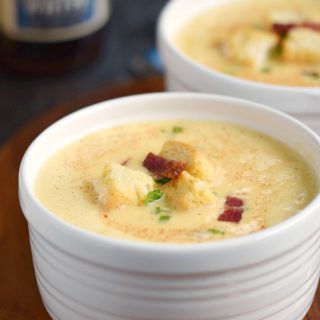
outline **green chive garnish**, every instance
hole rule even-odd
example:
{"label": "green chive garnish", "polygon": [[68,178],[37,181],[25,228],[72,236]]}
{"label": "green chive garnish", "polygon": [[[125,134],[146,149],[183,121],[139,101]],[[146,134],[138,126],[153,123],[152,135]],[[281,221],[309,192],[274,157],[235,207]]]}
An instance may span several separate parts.
{"label": "green chive garnish", "polygon": [[167,208],[156,207],[155,209],[155,213],[158,214],[162,212],[169,212],[167,213],[171,212],[171,210]]}
{"label": "green chive garnish", "polygon": [[167,178],[163,177],[165,178],[154,179],[155,182],[159,184],[163,185],[172,180],[170,179],[172,178]]}
{"label": "green chive garnish", "polygon": [[265,67],[261,69],[261,72],[265,73],[269,73],[273,70],[269,67]]}
{"label": "green chive garnish", "polygon": [[214,228],[210,228],[212,229],[208,229],[208,233],[209,232],[216,235],[224,235],[225,232]]}
{"label": "green chive garnish", "polygon": [[177,133],[181,133],[183,130],[183,128],[178,126],[174,126],[172,129],[172,132],[176,134]]}
{"label": "green chive garnish", "polygon": [[157,189],[156,189],[152,191],[151,191],[148,193],[144,202],[145,205],[149,205],[149,204],[154,202],[162,198],[163,196],[163,192],[161,190]]}
{"label": "green chive garnish", "polygon": [[170,220],[171,216],[167,215],[163,215],[159,217],[159,221],[166,221]]}
{"label": "green chive garnish", "polygon": [[282,53],[282,49],[281,45],[279,45],[275,46],[272,50],[271,48],[270,54],[270,58],[275,59],[279,58],[280,57]]}

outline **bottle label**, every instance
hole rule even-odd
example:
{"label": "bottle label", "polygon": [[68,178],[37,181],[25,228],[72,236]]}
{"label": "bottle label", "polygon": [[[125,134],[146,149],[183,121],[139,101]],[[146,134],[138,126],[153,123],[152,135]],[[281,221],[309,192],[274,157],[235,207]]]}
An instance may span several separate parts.
{"label": "bottle label", "polygon": [[74,25],[91,19],[94,11],[94,2],[91,0],[39,0],[17,0],[17,13],[18,17],[17,22],[20,27],[50,28],[63,27]]}
{"label": "bottle label", "polygon": [[9,37],[16,40],[42,42],[51,42],[72,40],[77,39],[90,34],[102,27],[106,22],[110,14],[109,0],[0,0],[0,27],[2,32]]}

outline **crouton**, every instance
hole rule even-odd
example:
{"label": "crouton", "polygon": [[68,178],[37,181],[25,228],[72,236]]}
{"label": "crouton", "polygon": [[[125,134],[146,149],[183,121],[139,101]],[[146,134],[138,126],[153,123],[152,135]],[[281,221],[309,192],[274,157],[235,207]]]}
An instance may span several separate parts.
{"label": "crouton", "polygon": [[288,62],[301,63],[320,63],[320,32],[315,31],[307,28],[294,28],[289,32],[287,37],[284,41],[283,46],[283,56],[284,60]]}
{"label": "crouton", "polygon": [[192,175],[200,179],[205,180],[211,180],[214,178],[216,169],[215,168],[215,164],[210,160],[202,153],[198,150],[192,146],[186,143],[178,141],[170,140],[165,142],[160,152],[160,156],[167,159],[177,161],[185,164],[185,169]]}
{"label": "crouton", "polygon": [[190,175],[187,171],[183,171],[178,178],[165,185],[163,188],[167,198],[171,203],[174,206],[180,209],[185,210],[193,208],[196,208],[214,203],[215,199],[214,193],[212,192],[208,183]]}
{"label": "crouton", "polygon": [[255,69],[261,69],[266,63],[271,49],[275,47],[278,43],[279,39],[277,35],[271,32],[260,30],[248,28],[243,28],[237,30],[231,34],[226,44],[227,51],[227,55],[230,59],[236,61],[234,62],[242,63]]}
{"label": "crouton", "polygon": [[126,167],[116,163],[107,163],[105,166],[101,177],[93,182],[93,189],[96,194],[98,201],[106,210],[109,209],[117,208],[124,205],[142,205],[147,193],[154,189],[154,182],[152,178],[145,173],[135,170]]}

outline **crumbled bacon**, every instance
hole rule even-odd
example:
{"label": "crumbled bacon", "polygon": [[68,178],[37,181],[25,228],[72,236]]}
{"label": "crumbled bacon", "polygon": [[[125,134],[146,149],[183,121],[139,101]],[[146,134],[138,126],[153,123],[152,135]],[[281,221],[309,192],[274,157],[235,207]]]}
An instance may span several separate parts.
{"label": "crumbled bacon", "polygon": [[220,214],[218,218],[219,221],[232,222],[236,223],[240,222],[240,221],[242,217],[244,201],[242,199],[232,196],[227,196],[224,205],[224,209],[223,213]]}
{"label": "crumbled bacon", "polygon": [[276,33],[282,36],[285,36],[292,28],[297,27],[297,24],[290,23],[286,24],[285,24],[276,23],[272,25],[272,30]]}
{"label": "crumbled bacon", "polygon": [[150,152],[147,156],[143,162],[143,166],[147,168],[150,172],[159,177],[173,179],[178,177],[185,169],[185,164],[181,162],[166,159],[156,155]]}
{"label": "crumbled bacon", "polygon": [[302,23],[288,23],[286,24],[276,23],[272,25],[272,30],[276,33],[282,36],[285,36],[291,29],[296,28],[306,28],[311,29],[315,31],[319,31],[320,33],[320,24],[318,23],[308,22],[304,22]]}
{"label": "crumbled bacon", "polygon": [[243,210],[244,209],[235,207],[236,208],[225,209],[223,213],[219,215],[219,216],[218,220],[221,221],[239,223],[242,217]]}
{"label": "crumbled bacon", "polygon": [[225,202],[225,208],[230,207],[242,207],[244,204],[243,200],[239,198],[231,196],[227,196]]}
{"label": "crumbled bacon", "polygon": [[304,23],[300,26],[311,29],[315,31],[319,31],[320,33],[320,23],[308,22],[306,22]]}

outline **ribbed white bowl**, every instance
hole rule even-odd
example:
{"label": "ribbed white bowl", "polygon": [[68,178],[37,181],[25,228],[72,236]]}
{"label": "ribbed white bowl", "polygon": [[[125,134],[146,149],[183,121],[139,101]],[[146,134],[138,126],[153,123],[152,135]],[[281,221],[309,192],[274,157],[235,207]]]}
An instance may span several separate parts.
{"label": "ribbed white bowl", "polygon": [[174,37],[176,33],[187,20],[210,7],[218,6],[227,2],[231,2],[235,0],[170,0],[163,10],[158,23],[157,41],[159,49],[165,68],[166,86],[169,91],[180,91],[203,92],[232,96],[250,100],[265,104],[269,106],[290,114],[306,124],[320,135],[320,88],[294,87],[255,82],[230,76],[206,67],[191,59],[178,49],[175,43]]}
{"label": "ribbed white bowl", "polygon": [[93,234],[70,225],[56,217],[39,203],[32,191],[33,182],[41,164],[59,148],[93,130],[122,123],[154,119],[182,118],[191,119],[214,119],[241,123],[269,134],[299,149],[320,176],[320,141],[317,135],[295,120],[281,113],[253,103],[236,99],[200,94],[167,93],[137,96],[108,101],[75,113],[56,123],[39,136],[29,148],[22,161],[19,178],[19,189],[21,206],[29,224],[31,246],[38,285],[45,305],[52,318],[58,320],[252,320],[302,320],[312,302],[319,278],[320,258],[320,200],[319,196],[302,211],[283,223],[246,237],[214,243],[187,245],[163,245],[115,240]]}

